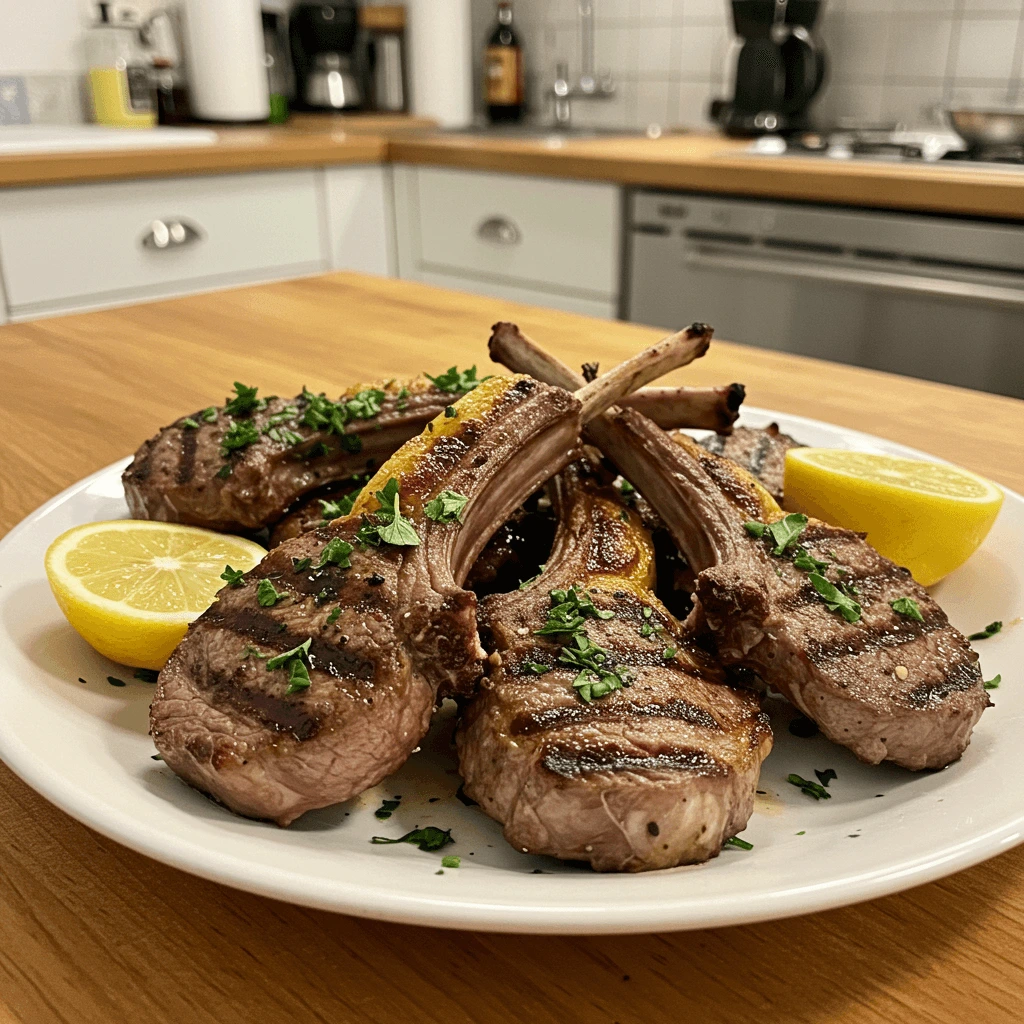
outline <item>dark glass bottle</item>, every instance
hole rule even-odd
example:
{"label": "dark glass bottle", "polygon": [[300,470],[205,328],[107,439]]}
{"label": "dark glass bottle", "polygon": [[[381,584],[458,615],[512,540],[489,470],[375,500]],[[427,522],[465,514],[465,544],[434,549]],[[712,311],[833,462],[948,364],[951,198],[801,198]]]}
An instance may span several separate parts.
{"label": "dark glass bottle", "polygon": [[516,122],[521,119],[524,105],[524,71],[522,47],[512,27],[512,5],[508,2],[501,2],[497,8],[497,24],[488,42],[484,56],[484,85],[485,101],[489,118],[492,123]]}

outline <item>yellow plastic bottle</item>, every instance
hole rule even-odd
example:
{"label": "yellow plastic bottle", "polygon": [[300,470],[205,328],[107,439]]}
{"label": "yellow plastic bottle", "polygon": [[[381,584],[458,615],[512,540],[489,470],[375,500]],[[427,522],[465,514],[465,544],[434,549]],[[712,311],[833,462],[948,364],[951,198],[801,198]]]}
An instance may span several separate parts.
{"label": "yellow plastic bottle", "polygon": [[99,21],[87,34],[86,48],[89,64],[89,81],[94,119],[99,124],[117,127],[151,127],[157,123],[150,70],[140,46],[137,27],[129,25],[115,25],[110,22],[109,3],[98,3]]}

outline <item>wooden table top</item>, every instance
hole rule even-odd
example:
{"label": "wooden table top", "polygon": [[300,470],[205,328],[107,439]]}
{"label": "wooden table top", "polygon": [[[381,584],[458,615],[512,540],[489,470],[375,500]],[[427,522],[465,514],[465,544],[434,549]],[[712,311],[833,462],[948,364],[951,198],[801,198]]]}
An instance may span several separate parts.
{"label": "wooden table top", "polygon": [[[769,1021],[773,1024],[954,1024],[1020,1020],[1024,982],[1024,846],[942,881],[866,904],[786,921],[694,933],[574,938],[487,935],[392,925],[299,908],[202,881],[122,848],[56,810],[0,765],[0,1022],[127,1024],[304,1024],[308,1022],[602,1024]],[[597,358],[609,366],[656,339],[658,332],[400,282],[337,274],[0,328],[0,534],[68,484],[122,456],[183,411],[221,400],[235,378],[284,394],[303,386],[334,391],[356,381],[472,363],[487,365],[485,341],[495,319],[512,319],[571,364]],[[864,429],[958,461],[1017,490],[1024,490],[1024,402],[717,342],[705,358],[672,378],[697,383],[744,381],[750,402]]]}

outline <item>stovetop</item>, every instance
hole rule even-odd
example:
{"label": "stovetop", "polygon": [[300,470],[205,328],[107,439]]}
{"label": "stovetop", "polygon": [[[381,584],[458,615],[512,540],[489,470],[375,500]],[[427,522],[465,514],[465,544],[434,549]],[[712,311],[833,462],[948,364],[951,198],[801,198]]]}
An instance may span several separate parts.
{"label": "stovetop", "polygon": [[1015,166],[1024,170],[1024,146],[1004,146],[978,150],[969,148],[955,133],[941,129],[909,130],[898,128],[863,127],[819,133],[809,132],[784,138],[780,136],[764,136],[752,142],[749,151],[754,154],[775,156],[786,155],[815,156],[837,160],[870,160],[888,162],[936,164],[951,161],[980,165]]}

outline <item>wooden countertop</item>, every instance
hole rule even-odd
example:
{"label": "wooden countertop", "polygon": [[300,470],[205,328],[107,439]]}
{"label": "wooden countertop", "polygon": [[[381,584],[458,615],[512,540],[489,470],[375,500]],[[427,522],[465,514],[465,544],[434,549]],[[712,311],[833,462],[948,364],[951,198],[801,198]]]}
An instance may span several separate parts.
{"label": "wooden countertop", "polygon": [[447,134],[433,130],[430,120],[402,115],[348,114],[297,114],[284,126],[220,128],[218,143],[201,147],[0,157],[0,187],[83,181],[199,174],[305,166],[391,162],[486,170],[733,195],[1024,220],[1024,171],[950,163],[936,165],[838,161],[798,156],[754,156],[745,152],[746,142],[709,134],[679,134],[650,139],[640,135],[553,140],[542,138],[501,139],[481,134]]}
{"label": "wooden countertop", "polygon": [[[782,922],[691,933],[593,938],[494,936],[383,924],[308,910],[237,892],[166,867],[102,838],[55,809],[0,765],[0,1021],[187,1024],[347,1022],[579,1024],[770,1021],[774,1024],[954,1024],[1018,1020],[1024,978],[1024,846],[948,879],[867,904]],[[0,533],[67,485],[121,456],[183,411],[219,400],[236,378],[285,394],[304,385],[336,391],[351,382],[475,362],[485,366],[489,325],[510,318],[573,365],[593,358],[612,365],[659,336],[652,330],[388,280],[337,274],[0,328]],[[743,380],[751,402],[865,429],[955,460],[1024,491],[1024,402],[715,341],[708,356],[672,377],[697,383]]]}

